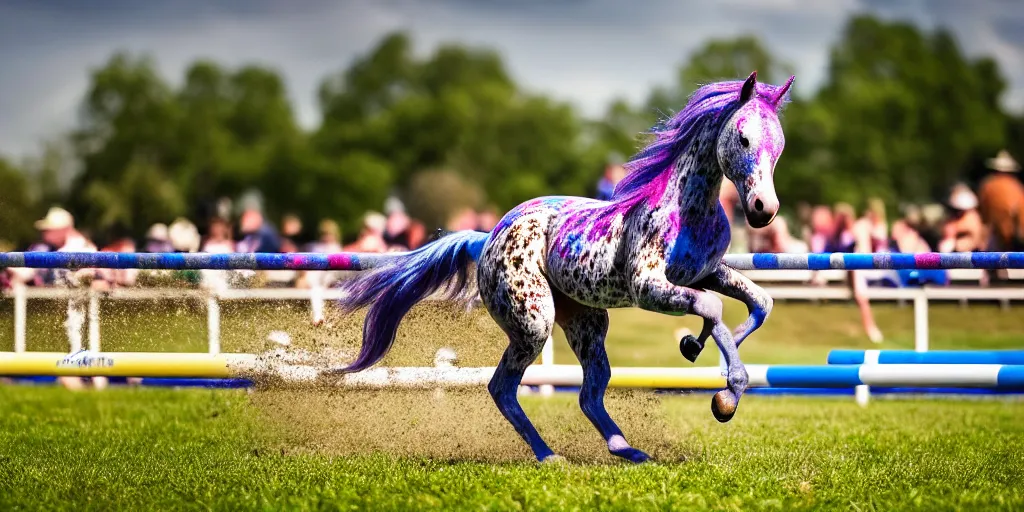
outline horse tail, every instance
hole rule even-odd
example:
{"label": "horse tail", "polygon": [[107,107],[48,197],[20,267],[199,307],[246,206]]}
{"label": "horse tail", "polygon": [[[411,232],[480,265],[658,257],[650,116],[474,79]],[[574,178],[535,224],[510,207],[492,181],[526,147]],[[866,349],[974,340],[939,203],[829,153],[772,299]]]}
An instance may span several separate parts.
{"label": "horse tail", "polygon": [[375,364],[385,356],[393,344],[400,321],[414,305],[445,286],[445,300],[469,299],[470,288],[475,293],[475,280],[469,271],[472,264],[479,260],[483,248],[490,235],[486,232],[462,231],[442,237],[414,251],[395,256],[384,265],[346,281],[341,286],[346,295],[341,301],[342,310],[347,313],[370,306],[364,321],[362,347],[356,359],[346,367],[328,370],[329,374],[341,374],[361,371]]}

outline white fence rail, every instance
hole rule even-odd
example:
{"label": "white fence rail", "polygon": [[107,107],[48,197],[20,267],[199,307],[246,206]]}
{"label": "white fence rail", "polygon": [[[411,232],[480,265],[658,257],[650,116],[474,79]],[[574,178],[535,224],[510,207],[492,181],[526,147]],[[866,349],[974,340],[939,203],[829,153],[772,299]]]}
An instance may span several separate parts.
{"label": "white fence rail", "polygon": [[[221,301],[254,300],[302,300],[307,301],[340,299],[343,295],[338,289],[316,290],[288,288],[228,289],[216,293],[200,289],[148,288],[125,288],[104,292],[50,288],[30,288],[18,286],[5,294],[14,300],[14,352],[27,351],[27,301],[31,299],[64,299],[75,293],[88,296],[88,346],[90,350],[100,351],[100,300],[119,300],[192,299],[205,301],[207,310],[208,352],[214,355],[221,352],[220,305]],[[996,301],[1007,308],[1012,301],[1024,301],[1024,287],[1000,288],[956,287],[895,288],[869,288],[867,292],[872,301],[912,301],[914,306],[915,336],[915,350],[926,351],[929,344],[928,321],[928,306],[931,301],[961,302],[974,301]],[[766,286],[766,291],[777,300],[850,300],[853,294],[847,287],[793,285]],[[542,354],[542,362],[553,362],[553,348],[550,339]]]}

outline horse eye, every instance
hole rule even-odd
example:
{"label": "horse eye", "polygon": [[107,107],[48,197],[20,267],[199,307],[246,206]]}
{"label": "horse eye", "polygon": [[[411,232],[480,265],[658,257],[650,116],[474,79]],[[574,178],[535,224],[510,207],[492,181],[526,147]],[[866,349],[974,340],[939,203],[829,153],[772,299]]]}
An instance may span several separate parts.
{"label": "horse eye", "polygon": [[749,147],[749,141],[745,136],[741,135],[740,138],[741,145],[744,147]]}

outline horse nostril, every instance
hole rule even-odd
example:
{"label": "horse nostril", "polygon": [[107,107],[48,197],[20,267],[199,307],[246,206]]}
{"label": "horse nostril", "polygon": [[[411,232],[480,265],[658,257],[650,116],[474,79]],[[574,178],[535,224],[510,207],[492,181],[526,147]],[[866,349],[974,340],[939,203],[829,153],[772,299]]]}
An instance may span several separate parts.
{"label": "horse nostril", "polygon": [[759,212],[762,211],[764,206],[762,201],[760,199],[756,199],[754,204],[755,210]]}

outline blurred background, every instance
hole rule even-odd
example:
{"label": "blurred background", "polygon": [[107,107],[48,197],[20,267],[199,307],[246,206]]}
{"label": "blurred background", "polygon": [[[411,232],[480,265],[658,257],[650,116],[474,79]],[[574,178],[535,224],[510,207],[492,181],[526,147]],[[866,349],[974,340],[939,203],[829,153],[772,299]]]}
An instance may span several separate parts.
{"label": "blurred background", "polygon": [[[1024,7],[1018,2],[749,1],[632,3],[595,1],[500,3],[451,0],[366,2],[102,1],[6,1],[0,7],[0,245],[5,250],[56,250],[69,244],[68,233],[81,247],[125,251],[207,251],[383,250],[416,248],[436,229],[490,229],[507,208],[548,193],[605,197],[625,172],[621,165],[644,143],[643,130],[681,108],[699,83],[744,77],[756,69],[761,80],[778,83],[796,73],[793,100],[783,119],[788,144],[775,172],[784,215],[765,231],[735,227],[732,252],[802,252],[853,247],[843,241],[858,218],[892,229],[890,245],[905,250],[979,250],[1017,247],[1024,234],[1019,162],[1024,154]],[[730,214],[735,206],[727,188],[722,200]]]}

